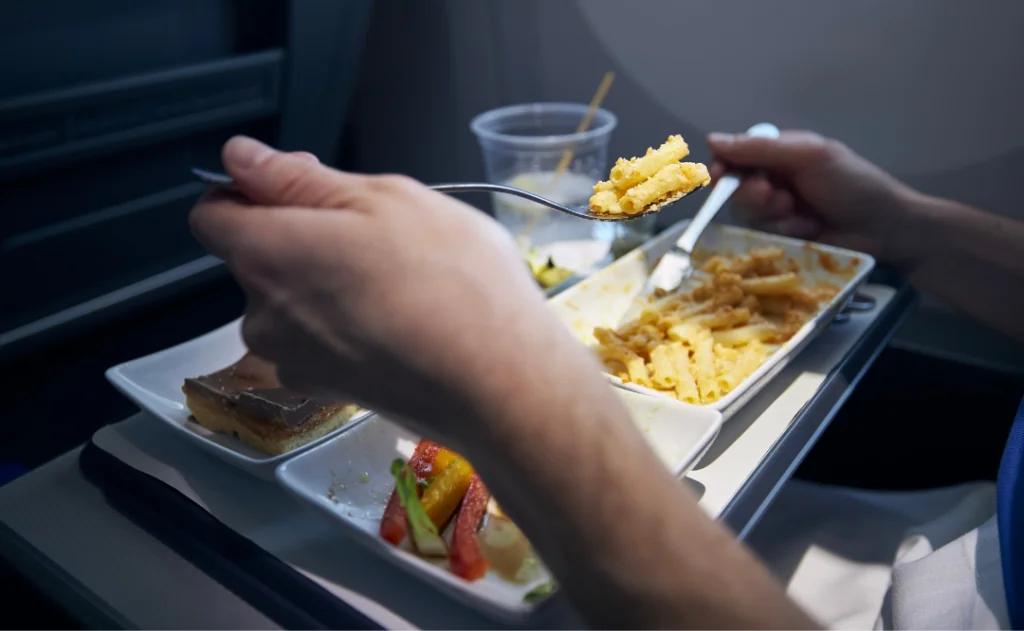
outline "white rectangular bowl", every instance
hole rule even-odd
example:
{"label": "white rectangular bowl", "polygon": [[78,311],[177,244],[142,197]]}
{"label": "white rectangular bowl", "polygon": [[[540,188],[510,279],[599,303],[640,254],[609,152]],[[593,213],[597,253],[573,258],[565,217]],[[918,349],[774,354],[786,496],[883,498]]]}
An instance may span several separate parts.
{"label": "white rectangular bowl", "polygon": [[191,420],[182,389],[185,379],[208,374],[224,368],[241,358],[246,351],[240,332],[240,319],[211,332],[176,346],[110,368],[106,373],[107,380],[141,408],[163,421],[200,447],[229,463],[264,479],[273,480],[276,467],[286,459],[349,429],[372,413],[367,411],[358,414],[337,430],[292,451],[278,456],[271,456],[250,447],[235,437],[210,431]]}
{"label": "white rectangular bowl", "polygon": [[[816,317],[807,323],[757,370],[726,396],[706,406],[721,411],[726,420],[763,388],[768,381],[780,372],[797,353],[830,323],[874,267],[875,260],[867,254],[715,223],[706,230],[698,245],[698,249],[718,254],[742,255],[754,248],[779,247],[800,264],[804,276],[816,281],[828,281],[842,288]],[[579,340],[589,346],[597,344],[592,332],[595,327],[616,328],[639,296],[654,264],[669,250],[688,224],[687,220],[673,226],[654,239],[576,285],[550,299],[548,303]],[[832,255],[843,269],[849,269],[852,273],[830,273],[817,263],[821,253]],[[663,398],[671,397],[657,391],[621,381],[618,377],[607,375],[610,381],[629,390]]]}
{"label": "white rectangular bowl", "polygon": [[[284,488],[338,522],[345,532],[391,562],[438,586],[461,601],[486,613],[508,619],[522,619],[536,606],[523,603],[524,595],[548,578],[544,576],[528,585],[514,585],[492,574],[472,584],[451,574],[446,568],[446,562],[437,563],[424,560],[379,538],[379,522],[394,486],[388,467],[396,457],[409,459],[420,437],[379,416],[374,416],[353,429],[285,462],[277,470],[277,479]],[[723,416],[717,411],[662,398],[657,399],[616,388],[629,409],[635,423],[648,439],[658,457],[670,471],[681,477],[690,470],[711,445],[721,426]]]}

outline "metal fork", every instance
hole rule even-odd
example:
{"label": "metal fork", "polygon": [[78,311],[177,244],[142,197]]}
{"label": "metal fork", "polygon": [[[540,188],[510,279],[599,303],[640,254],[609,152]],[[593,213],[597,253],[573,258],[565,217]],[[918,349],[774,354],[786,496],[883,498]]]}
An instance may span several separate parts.
{"label": "metal fork", "polygon": [[[430,185],[431,189],[448,194],[479,192],[501,193],[519,197],[575,217],[593,221],[612,222],[627,221],[656,212],[693,192],[679,193],[653,204],[640,213],[628,215],[608,215],[591,213],[587,207],[570,207],[526,190],[503,185],[487,183],[446,183]],[[225,174],[193,168],[192,173],[202,182],[224,188],[233,189],[235,185],[231,177]]]}
{"label": "metal fork", "polygon": [[[678,288],[693,272],[692,254],[698,240],[713,219],[739,186],[740,178],[732,173],[721,177],[706,199],[704,204],[670,250],[662,257],[649,276],[642,298],[657,291],[671,292]],[[748,136],[771,138],[779,138],[779,129],[770,123],[761,123],[752,127],[746,132]]]}

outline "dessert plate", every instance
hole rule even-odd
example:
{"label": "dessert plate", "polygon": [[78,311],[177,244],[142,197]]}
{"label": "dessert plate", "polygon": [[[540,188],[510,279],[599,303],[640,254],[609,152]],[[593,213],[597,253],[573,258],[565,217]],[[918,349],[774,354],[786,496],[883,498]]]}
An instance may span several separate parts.
{"label": "dessert plate", "polygon": [[181,388],[185,379],[216,372],[239,359],[247,352],[240,335],[240,319],[211,332],[181,344],[110,368],[106,373],[107,380],[141,408],[167,424],[184,437],[215,456],[250,473],[269,480],[274,479],[274,471],[284,460],[325,441],[352,427],[373,413],[368,411],[359,412],[343,426],[322,437],[282,455],[271,456],[250,447],[237,438],[208,430],[191,420]]}

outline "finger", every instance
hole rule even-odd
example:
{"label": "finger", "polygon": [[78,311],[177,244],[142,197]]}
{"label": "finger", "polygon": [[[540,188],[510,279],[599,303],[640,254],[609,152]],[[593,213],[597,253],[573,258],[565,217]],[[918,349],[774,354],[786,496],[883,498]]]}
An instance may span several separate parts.
{"label": "finger", "polygon": [[[293,306],[294,300],[283,300],[252,301],[241,323],[241,333],[243,342],[248,349],[255,354],[277,364],[287,363],[297,357],[314,373],[335,378],[331,369],[322,366],[331,366],[340,357],[349,356],[354,352],[349,344],[333,337],[327,338],[317,332],[320,328],[316,323],[302,316]],[[262,306],[255,307],[256,302],[263,302]]]}
{"label": "finger", "polygon": [[731,212],[733,217],[741,221],[750,225],[768,223],[773,222],[790,217],[794,214],[792,211],[781,211],[770,205],[760,206],[738,204],[733,206]]}
{"label": "finger", "polygon": [[781,217],[786,215],[795,214],[796,208],[796,201],[792,193],[784,189],[775,189],[772,196],[769,206],[772,215]]}
{"label": "finger", "polygon": [[313,154],[308,152],[301,151],[297,152],[292,152],[291,155],[315,164],[320,164],[319,158]]}
{"label": "finger", "polygon": [[281,231],[292,231],[296,228],[275,215],[275,209],[257,205],[237,195],[212,193],[200,199],[189,215],[189,222],[192,233],[204,247],[231,267],[241,253],[253,251],[257,247],[267,244],[272,237],[280,236]]}
{"label": "finger", "polygon": [[770,181],[766,178],[762,176],[755,176],[744,179],[732,197],[733,201],[738,204],[748,205],[760,207],[766,206],[769,202],[773,193],[773,187]]}
{"label": "finger", "polygon": [[329,369],[318,366],[311,366],[307,363],[300,364],[292,362],[284,362],[276,365],[277,376],[280,383],[287,388],[304,394],[308,396],[337,401],[349,401],[362,404],[364,401],[354,401],[349,390],[356,391],[361,390],[360,376],[357,371],[348,370],[333,363]]}
{"label": "finger", "polygon": [[793,215],[767,224],[769,231],[786,236],[802,239],[814,239],[821,231],[823,226],[819,221],[813,218],[799,215]]}
{"label": "finger", "polygon": [[715,159],[736,167],[765,169],[785,173],[791,173],[821,160],[828,148],[828,141],[821,136],[812,132],[800,131],[784,131],[777,139],[730,134],[713,133],[708,136],[708,145]]}
{"label": "finger", "polygon": [[719,161],[715,161],[709,170],[709,174],[712,182],[717,182],[725,174],[727,169],[725,164]]}
{"label": "finger", "polygon": [[215,189],[202,197],[189,213],[189,224],[192,234],[211,254],[225,261],[230,257],[234,242],[232,235],[241,215],[250,209],[250,204],[238,195]]}
{"label": "finger", "polygon": [[244,315],[240,327],[242,340],[246,348],[254,354],[268,361],[275,363],[283,359],[285,355],[282,351],[282,345],[278,340],[277,332],[280,327],[275,324],[275,319],[271,314],[271,309],[261,295],[257,300],[251,302]]}
{"label": "finger", "polygon": [[321,208],[348,208],[356,198],[365,179],[361,176],[336,171],[302,156],[280,152],[254,139],[238,135],[226,143],[222,152],[222,160],[225,169],[233,178],[237,187],[244,195],[258,204],[273,206],[291,206]]}
{"label": "finger", "polygon": [[348,240],[364,233],[358,229],[363,215],[358,213],[336,212],[326,213],[316,209],[289,207],[269,207],[243,203],[230,198],[203,199],[191,212],[189,219],[193,234],[210,252],[225,262],[239,280],[244,283],[247,278],[272,275],[285,264],[293,265],[300,259],[304,265],[316,265],[318,253],[337,247],[344,247]]}

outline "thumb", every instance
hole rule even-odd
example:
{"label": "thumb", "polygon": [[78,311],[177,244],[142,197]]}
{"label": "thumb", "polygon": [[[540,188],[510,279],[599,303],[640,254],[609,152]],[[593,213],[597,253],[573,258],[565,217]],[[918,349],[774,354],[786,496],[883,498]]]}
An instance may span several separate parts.
{"label": "thumb", "polygon": [[713,133],[708,136],[708,145],[715,158],[732,166],[750,169],[760,169],[788,173],[792,173],[821,160],[827,148],[827,140],[815,133],[803,131],[785,131],[777,138],[769,138],[740,135]]}
{"label": "thumb", "polygon": [[236,187],[251,201],[264,206],[296,206],[320,208],[338,208],[348,206],[361,179],[358,175],[343,173],[322,165],[304,155],[281,152],[252,138],[236,135],[224,145],[222,152],[222,162],[226,171],[234,179]]}

